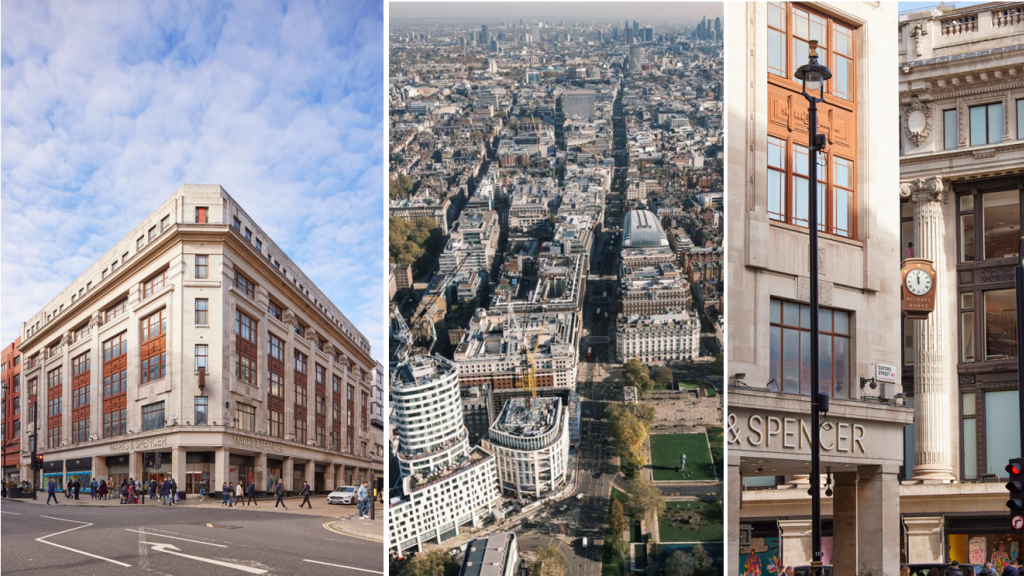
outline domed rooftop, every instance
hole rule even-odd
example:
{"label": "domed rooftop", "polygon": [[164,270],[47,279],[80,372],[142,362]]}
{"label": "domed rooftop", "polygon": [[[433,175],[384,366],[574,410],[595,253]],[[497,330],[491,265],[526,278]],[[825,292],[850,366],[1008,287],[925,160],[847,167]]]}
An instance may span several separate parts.
{"label": "domed rooftop", "polygon": [[621,244],[623,248],[665,247],[670,245],[666,235],[657,217],[651,212],[647,210],[634,210],[627,213],[625,220],[624,230]]}

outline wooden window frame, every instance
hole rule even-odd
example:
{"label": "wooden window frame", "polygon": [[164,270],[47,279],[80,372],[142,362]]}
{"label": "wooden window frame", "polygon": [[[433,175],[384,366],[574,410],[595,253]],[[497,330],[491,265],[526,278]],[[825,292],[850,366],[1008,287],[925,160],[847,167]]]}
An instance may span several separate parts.
{"label": "wooden window frame", "polygon": [[166,277],[167,269],[164,269],[144,281],[142,285],[142,299],[146,299],[164,288],[166,284]]}
{"label": "wooden window frame", "polygon": [[284,356],[285,344],[283,340],[277,337],[272,333],[268,332],[268,357],[284,362]]}
{"label": "wooden window frame", "polygon": [[234,286],[249,298],[255,301],[255,283],[247,278],[246,276],[236,271],[235,273]]}
{"label": "wooden window frame", "polygon": [[105,318],[104,323],[108,323],[123,315],[127,312],[127,304],[128,300],[126,297],[116,304],[110,307],[105,310]]}
{"label": "wooden window frame", "polygon": [[195,322],[195,326],[209,326],[209,299],[205,298],[198,298],[194,300]]}
{"label": "wooden window frame", "polygon": [[[1007,111],[1002,100],[970,105],[968,107],[968,138],[969,146],[973,147],[990,145],[1002,142],[1002,130],[997,134],[997,138],[995,142],[992,141],[992,135],[988,132],[991,126],[991,122],[989,118],[989,111],[992,106],[999,105],[1002,111],[1000,124],[1001,126],[1005,123]],[[973,133],[973,126],[972,111],[979,108],[983,108],[985,112],[985,127],[986,141],[981,144],[975,144],[972,137]]]}
{"label": "wooden window frame", "polygon": [[295,431],[296,441],[305,444],[308,437],[307,433],[308,426],[306,421],[302,419],[296,418],[295,423]]}
{"label": "wooden window frame", "polygon": [[209,255],[195,255],[195,279],[207,279],[209,275]]}
{"label": "wooden window frame", "polygon": [[272,410],[269,410],[269,426],[268,431],[270,436],[283,439],[284,437],[284,413]]}
{"label": "wooden window frame", "polygon": [[278,320],[282,320],[283,313],[281,308],[272,301],[268,301],[268,314]]}
{"label": "wooden window frame", "polygon": [[[794,71],[805,62],[795,62],[794,41],[807,42],[796,31],[796,10],[800,10],[821,21],[825,31],[825,40],[819,49],[820,61],[831,69],[835,70],[835,60],[846,55],[836,55],[836,37],[845,33],[837,30],[837,26],[848,32],[851,72],[850,100],[845,99],[835,91],[835,78],[826,82],[824,102],[818,104],[820,132],[825,134],[829,142],[825,151],[819,152],[819,163],[825,166],[818,171],[818,184],[824,187],[824,202],[819,202],[819,233],[855,240],[859,238],[857,211],[859,187],[857,175],[858,161],[856,128],[857,100],[857,27],[823,13],[808,5],[797,3],[770,3],[769,10],[779,6],[784,12],[783,30],[767,24],[768,28],[784,34],[784,76],[768,71],[770,120],[767,135],[785,142],[783,162],[785,171],[782,214],[769,213],[769,219],[807,229],[807,220],[796,218],[796,192],[794,182],[796,145],[806,149],[808,142],[806,102],[802,95],[802,85],[793,78]],[[848,214],[851,223],[849,232],[837,223],[837,197],[840,192],[850,194]],[[837,158],[851,163],[852,188],[836,186],[835,178]],[[808,194],[817,192],[808,188]]]}
{"label": "wooden window frame", "polygon": [[256,344],[258,339],[258,322],[244,313],[236,309],[235,316],[235,332],[237,336],[251,343]]}
{"label": "wooden window frame", "polygon": [[162,429],[165,427],[165,402],[161,400],[141,407],[141,428],[143,432]]}
{"label": "wooden window frame", "polygon": [[208,207],[195,207],[195,223],[204,224],[208,223],[208,219],[209,215],[208,213],[209,209]]}
{"label": "wooden window frame", "polygon": [[[195,360],[195,373],[197,373],[200,367],[206,368],[207,372],[209,372],[209,359],[208,344],[196,344],[194,348]],[[200,347],[202,350],[202,354],[200,354]]]}
{"label": "wooden window frame", "polygon": [[[835,312],[843,312],[848,314],[847,323],[847,334],[819,328],[819,335],[831,338],[833,342],[830,362],[833,385],[825,386],[822,391],[840,400],[855,399],[852,381],[855,376],[854,343],[853,334],[854,316],[852,312],[821,307],[819,313],[827,312],[832,314],[831,326],[835,326]],[[787,390],[785,382],[784,360],[786,355],[784,331],[780,334],[779,369],[779,377],[775,376],[773,353],[769,352],[770,369],[769,374],[777,382],[779,391],[786,394],[808,395],[803,393],[803,372],[802,361],[796,391]],[[844,380],[846,387],[846,396],[837,395],[835,389],[835,339],[845,339],[847,343],[847,374]],[[808,308],[806,304],[773,298],[771,300],[780,302],[780,318],[778,322],[770,321],[770,328],[780,328],[780,330],[794,330],[798,332],[801,340],[806,335],[810,336],[810,328],[795,324],[788,324],[785,309],[786,303],[797,305],[797,316],[802,316],[801,308]],[[808,391],[810,385],[808,373]],[[817,369],[810,366],[810,370]]]}
{"label": "wooden window frame", "polygon": [[238,419],[238,429],[241,430],[256,433],[256,407],[242,403],[236,401],[236,416]]}

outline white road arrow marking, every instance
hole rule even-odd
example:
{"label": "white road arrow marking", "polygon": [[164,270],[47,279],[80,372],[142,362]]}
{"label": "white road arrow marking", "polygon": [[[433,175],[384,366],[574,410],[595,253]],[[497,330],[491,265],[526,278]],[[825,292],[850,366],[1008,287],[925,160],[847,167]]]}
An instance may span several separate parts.
{"label": "white road arrow marking", "polygon": [[126,531],[135,532],[147,536],[152,536],[173,539],[202,544],[204,545],[215,546],[225,548],[228,546],[218,544],[187,539],[178,537],[155,533],[129,529],[125,529]]}
{"label": "white road arrow marking", "polygon": [[125,567],[130,567],[131,565],[107,558],[47,541],[45,539],[93,525],[89,523],[45,516],[40,517],[51,519],[79,523],[83,525],[35,539],[36,541],[73,552],[109,562]]}
{"label": "white road arrow marking", "polygon": [[179,549],[172,545],[163,543],[159,544],[153,543],[150,547],[154,550],[182,557],[242,571],[254,574],[265,574],[268,570],[259,569],[227,562],[215,560],[193,556],[177,552]]}
{"label": "white road arrow marking", "polygon": [[342,565],[334,564],[312,560],[304,559],[304,562],[308,562],[313,563],[335,567],[343,568],[351,570],[354,570],[376,574],[383,574],[383,572],[358,568]]}

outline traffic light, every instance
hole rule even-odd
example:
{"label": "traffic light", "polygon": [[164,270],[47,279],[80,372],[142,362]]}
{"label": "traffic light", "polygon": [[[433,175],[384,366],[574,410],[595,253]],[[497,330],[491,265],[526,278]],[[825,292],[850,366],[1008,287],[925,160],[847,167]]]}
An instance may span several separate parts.
{"label": "traffic light", "polygon": [[37,463],[37,453],[34,447],[31,454],[30,466],[32,470],[36,470],[40,469]]}
{"label": "traffic light", "polygon": [[34,469],[41,470],[43,469],[43,465],[44,461],[43,459],[43,455],[39,454],[40,455],[36,455],[34,461],[35,465]]}
{"label": "traffic light", "polygon": [[1005,468],[1009,476],[1009,482],[1005,485],[1009,492],[1009,499],[1006,506],[1010,509],[1011,517],[1011,529],[1016,533],[1024,533],[1024,458],[1018,458],[1016,459],[1011,459],[1009,464]]}
{"label": "traffic light", "polygon": [[154,454],[153,468],[156,469],[160,469],[161,467],[161,453],[158,452]]}

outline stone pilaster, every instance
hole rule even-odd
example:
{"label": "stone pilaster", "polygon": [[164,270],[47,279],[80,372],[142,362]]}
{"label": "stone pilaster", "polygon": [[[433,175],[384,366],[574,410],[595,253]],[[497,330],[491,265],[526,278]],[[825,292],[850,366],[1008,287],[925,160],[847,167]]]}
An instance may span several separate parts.
{"label": "stone pilaster", "polygon": [[[938,305],[926,320],[915,320],[915,362],[914,366],[915,410],[915,456],[914,479],[929,482],[948,482],[954,480],[952,458],[955,441],[945,418],[953,392],[948,374],[948,364],[953,323],[945,307]],[[910,198],[914,205],[914,256],[931,260],[937,273],[934,291],[938,301],[955,289],[955,279],[946,276],[945,231],[942,206],[950,197],[940,176],[901,184],[901,196]]]}
{"label": "stone pilaster", "polygon": [[858,551],[858,571],[862,574],[898,574],[900,570],[900,505],[899,484],[897,478],[898,469],[894,466],[858,466],[857,500],[858,504],[857,531]]}
{"label": "stone pilaster", "polygon": [[833,506],[833,556],[834,576],[856,576],[857,572],[858,550],[858,515],[857,472],[842,472],[833,474],[835,484],[832,502]]}
{"label": "stone pilaster", "polygon": [[902,518],[906,527],[908,554],[908,562],[913,563],[925,563],[942,562],[944,558],[943,535],[944,517],[940,515],[929,517],[915,517],[909,516]]}
{"label": "stone pilaster", "polygon": [[[740,458],[730,454],[728,458],[727,489],[728,499],[726,505],[728,512],[726,538],[727,543],[726,552],[728,559],[739,559],[739,543],[740,512],[742,493],[741,480],[739,468]],[[739,576],[738,562],[732,561],[730,565],[729,576]]]}
{"label": "stone pilaster", "polygon": [[812,523],[810,517],[798,519],[782,520],[778,521],[782,551],[782,557],[787,565],[799,566],[804,565],[810,565],[813,558],[812,541]]}

